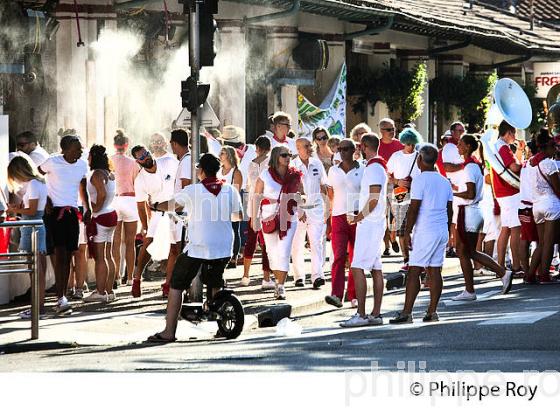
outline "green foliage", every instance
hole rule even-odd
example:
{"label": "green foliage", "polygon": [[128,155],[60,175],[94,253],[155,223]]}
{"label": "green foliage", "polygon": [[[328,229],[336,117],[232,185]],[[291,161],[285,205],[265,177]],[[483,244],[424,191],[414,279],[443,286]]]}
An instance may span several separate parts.
{"label": "green foliage", "polygon": [[526,94],[531,104],[532,112],[532,121],[528,129],[528,132],[533,133],[538,131],[542,127],[546,126],[546,116],[544,111],[544,107],[542,103],[543,99],[536,97],[537,91],[537,86],[532,82],[527,82],[522,88]]}
{"label": "green foliage", "polygon": [[425,63],[419,62],[411,72],[398,68],[392,68],[386,65],[376,70],[356,68],[349,71],[348,80],[348,91],[350,95],[360,95],[359,99],[353,106],[353,112],[365,112],[367,102],[371,104],[373,110],[379,100],[387,105],[390,111],[401,113],[401,121],[408,122],[416,120],[422,113],[424,101],[422,97],[426,84],[427,72]]}
{"label": "green foliage", "polygon": [[435,78],[430,81],[430,102],[438,104],[442,109],[446,120],[450,120],[450,109],[452,105],[459,109],[460,117],[461,121],[467,124],[469,132],[476,132],[483,128],[487,113],[491,105],[491,92],[497,80],[497,75],[494,73],[486,76],[476,75],[468,73],[465,77],[442,75]]}

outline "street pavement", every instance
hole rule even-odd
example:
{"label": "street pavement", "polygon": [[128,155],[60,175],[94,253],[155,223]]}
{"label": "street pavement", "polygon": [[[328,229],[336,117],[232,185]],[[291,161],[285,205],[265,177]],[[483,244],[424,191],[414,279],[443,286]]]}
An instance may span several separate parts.
{"label": "street pavement", "polygon": [[[22,306],[7,305],[0,308],[0,371],[173,371],[202,372],[225,371],[322,371],[369,370],[373,367],[395,371],[412,366],[430,371],[487,371],[560,370],[559,346],[560,332],[560,285],[527,286],[515,279],[511,294],[500,295],[501,282],[492,276],[476,277],[478,300],[474,302],[455,302],[450,299],[461,291],[463,284],[457,259],[447,259],[444,269],[444,290],[439,309],[440,319],[438,323],[425,324],[421,320],[429,298],[428,291],[421,291],[414,310],[415,320],[412,325],[389,325],[388,320],[403,306],[404,289],[385,291],[382,312],[386,322],[383,326],[349,329],[340,328],[339,323],[354,313],[347,302],[341,310],[328,305],[323,300],[330,290],[329,281],[321,290],[313,290],[309,282],[303,290],[288,282],[286,302],[274,301],[272,291],[262,292],[260,288],[260,270],[258,265],[253,266],[251,287],[239,287],[242,268],[227,271],[228,285],[234,288],[245,306],[246,325],[241,337],[232,341],[213,339],[217,328],[215,323],[194,324],[180,320],[177,334],[178,342],[165,345],[152,345],[143,342],[148,336],[163,329],[165,301],[161,297],[159,282],[144,282],[145,292],[140,300],[129,297],[130,287],[119,287],[117,301],[109,304],[90,304],[74,303],[74,312],[70,317],[44,319],[40,323],[40,340],[30,341],[30,323],[16,318]],[[259,318],[272,307],[282,314],[287,308],[293,320],[292,326],[301,327],[302,332],[289,337],[280,335],[277,327],[259,327]],[[402,260],[398,257],[384,258],[384,272],[396,272]],[[368,297],[368,310],[374,301]]]}

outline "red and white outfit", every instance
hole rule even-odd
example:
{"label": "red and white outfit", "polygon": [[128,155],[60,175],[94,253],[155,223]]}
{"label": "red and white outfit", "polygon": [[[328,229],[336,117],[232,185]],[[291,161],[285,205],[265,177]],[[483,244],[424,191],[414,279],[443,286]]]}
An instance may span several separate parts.
{"label": "red and white outfit", "polygon": [[114,171],[116,186],[116,192],[113,206],[117,213],[118,221],[127,222],[135,222],[139,220],[137,204],[135,198],[134,185],[134,181],[140,170],[138,165],[135,160],[127,156],[123,153],[117,153],[110,158],[114,166]]}
{"label": "red and white outfit", "polygon": [[[92,212],[92,219],[86,228],[87,235],[91,242],[96,243],[112,242],[117,223],[117,214],[112,204],[115,197],[116,189],[116,184],[115,180],[107,179],[105,184],[106,196],[101,209],[96,212]],[[90,202],[97,203],[97,191],[95,187],[91,182],[92,172],[87,179],[87,189]],[[99,171],[104,173],[108,179],[108,171]]]}
{"label": "red and white outfit", "polygon": [[411,199],[421,201],[417,219],[413,231],[409,265],[417,267],[442,267],[445,259],[445,252],[449,237],[447,206],[449,202],[453,202],[453,193],[449,181],[435,171],[424,171],[412,181],[411,190]]}
{"label": "red and white outfit", "polygon": [[[492,179],[494,186],[494,192],[501,209],[501,221],[502,227],[513,228],[521,226],[518,215],[518,212],[520,200],[519,189],[513,187],[500,177],[500,175],[492,168]],[[499,138],[495,145],[495,149],[503,164],[507,169],[512,164],[517,162],[517,161],[510,147],[503,139]]]}
{"label": "red and white outfit", "polygon": [[271,136],[267,135],[264,135],[269,138],[271,143],[271,150],[277,146],[283,146],[287,147],[291,154],[292,155],[296,155],[297,153],[296,143],[293,139],[286,136],[284,140],[280,140],[276,135]]}
{"label": "red and white outfit", "polygon": [[252,162],[257,156],[256,150],[254,145],[249,144],[245,144],[239,148],[236,148],[236,151],[240,160],[238,168],[241,173],[243,178],[242,183],[241,190],[246,192],[249,175],[249,168]]}
{"label": "red and white outfit", "polygon": [[[174,194],[179,193],[183,188],[182,183],[182,179],[191,180],[192,184],[192,172],[191,166],[192,162],[192,157],[190,152],[186,152],[181,158],[178,163],[177,167],[177,171],[175,177]],[[175,243],[180,243],[182,238],[182,233],[184,225],[182,221],[174,221],[171,232],[172,236],[172,241]]]}
{"label": "red and white outfit", "polygon": [[520,174],[520,201],[518,214],[521,225],[521,239],[528,242],[538,241],[538,234],[533,214],[533,185],[535,182],[535,177],[534,172],[538,172],[536,168],[532,166],[529,160],[526,160],[522,168]]}
{"label": "red and white outfit", "polygon": [[312,282],[319,278],[324,278],[324,273],[322,268],[325,256],[324,253],[323,240],[325,236],[326,223],[325,222],[325,206],[320,188],[327,185],[327,176],[323,164],[318,158],[309,157],[307,167],[298,155],[292,162],[292,166],[303,175],[303,180],[304,192],[306,196],[306,205],[315,204],[313,208],[305,210],[306,216],[305,223],[298,219],[297,227],[292,246],[292,255],[294,275],[294,280],[305,279],[304,253],[305,247],[305,238],[307,233],[309,240],[311,254],[311,278]]}
{"label": "red and white outfit", "polygon": [[[355,242],[356,228],[356,224],[348,224],[347,219],[347,214],[352,214],[359,211],[359,199],[361,182],[365,166],[359,162],[355,162],[355,167],[351,169],[346,173],[341,169],[340,164],[334,165],[329,169],[328,176],[328,185],[333,189],[333,198],[331,224],[331,241],[333,252],[333,261],[331,271],[331,282],[332,286],[331,295],[337,297],[342,300],[344,295],[345,279],[344,271],[347,255],[351,266],[353,258]],[[349,268],[348,277],[348,284],[347,293],[350,300],[356,299],[353,276]]]}
{"label": "red and white outfit", "polygon": [[370,187],[376,185],[381,187],[377,204],[373,210],[361,221],[357,223],[354,253],[351,265],[352,268],[361,269],[365,271],[380,270],[382,269],[381,257],[384,246],[384,236],[386,228],[386,209],[387,183],[388,179],[385,160],[379,156],[368,161],[363,174],[360,186],[359,205],[359,210],[363,210],[365,206],[370,200]]}
{"label": "red and white outfit", "polygon": [[[461,171],[466,190],[466,183],[473,183],[475,187],[475,197],[472,199],[458,198],[462,200],[459,204],[459,209],[457,223],[457,228],[460,236],[462,232],[477,233],[482,231],[484,224],[483,212],[480,205],[483,195],[483,191],[484,179],[480,162],[471,157],[466,159],[464,169]],[[461,188],[458,192],[465,192]]]}

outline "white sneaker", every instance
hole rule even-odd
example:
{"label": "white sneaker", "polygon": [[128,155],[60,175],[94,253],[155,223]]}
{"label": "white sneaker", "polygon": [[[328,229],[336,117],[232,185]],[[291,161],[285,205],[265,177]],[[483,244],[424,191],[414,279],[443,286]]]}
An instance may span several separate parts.
{"label": "white sneaker", "polygon": [[284,285],[278,285],[275,289],[275,298],[278,300],[286,300],[286,293]]}
{"label": "white sneaker", "polygon": [[474,269],[473,271],[473,275],[476,276],[483,276],[485,275],[484,270],[485,269],[481,268],[479,269]]}
{"label": "white sneaker", "polygon": [[508,294],[511,289],[512,285],[513,275],[512,271],[508,270],[507,269],[505,275],[501,278],[503,285],[501,294]]}
{"label": "white sneaker", "polygon": [[245,286],[243,287],[249,286],[250,282],[250,281],[249,277],[247,277],[243,276],[240,282],[241,286]]}
{"label": "white sneaker", "polygon": [[368,326],[372,324],[368,321],[368,316],[362,317],[357,313],[356,313],[347,320],[341,323],[340,324],[341,327],[359,327]]}
{"label": "white sneaker", "polygon": [[377,316],[374,316],[368,313],[367,318],[369,325],[373,325],[375,326],[379,325],[383,325],[383,318],[381,315]]}
{"label": "white sneaker", "polygon": [[109,293],[107,296],[107,301],[110,302],[115,301],[116,299],[116,295],[113,291],[113,293]]}
{"label": "white sneaker", "polygon": [[128,286],[132,286],[133,282],[132,280],[127,280],[126,285]]}
{"label": "white sneaker", "polygon": [[261,290],[270,290],[275,289],[276,285],[274,281],[273,280],[269,280],[269,281],[262,280],[261,285]]}
{"label": "white sneaker", "polygon": [[96,290],[86,297],[82,298],[84,302],[107,302],[108,300],[108,296],[106,292],[102,294],[98,293],[97,290]]}
{"label": "white sneaker", "polygon": [[356,299],[352,299],[351,302],[351,307],[353,308],[357,308],[358,306],[358,300]]}
{"label": "white sneaker", "polygon": [[473,301],[477,299],[476,294],[477,293],[471,293],[465,290],[463,292],[453,297],[451,300],[456,301]]}
{"label": "white sneaker", "polygon": [[63,296],[63,297],[58,300],[56,305],[54,309],[56,315],[60,315],[60,316],[64,315],[68,315],[72,313],[72,308],[70,304],[68,302],[67,298]]}

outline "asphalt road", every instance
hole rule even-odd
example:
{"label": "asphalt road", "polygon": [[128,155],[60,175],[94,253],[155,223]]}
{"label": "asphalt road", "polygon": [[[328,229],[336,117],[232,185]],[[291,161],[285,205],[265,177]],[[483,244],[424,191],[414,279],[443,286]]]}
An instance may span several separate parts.
{"label": "asphalt road", "polygon": [[[300,335],[290,337],[278,336],[275,328],[250,329],[235,341],[214,340],[215,324],[201,324],[195,329],[184,320],[179,323],[179,342],[156,346],[140,342],[108,346],[81,346],[47,343],[37,343],[32,351],[27,348],[4,349],[0,363],[0,371],[100,371],[115,372],[142,371],[147,372],[172,371],[185,372],[274,371],[320,371],[370,370],[373,365],[380,369],[393,371],[416,368],[428,371],[448,371],[471,370],[480,372],[494,370],[510,372],[555,370],[560,371],[560,285],[536,286],[523,286],[516,279],[512,293],[504,296],[498,294],[501,282],[489,277],[477,278],[479,299],[475,302],[452,302],[449,298],[463,290],[460,275],[446,277],[444,293],[439,308],[440,319],[439,323],[425,324],[421,321],[428,297],[426,290],[421,292],[415,308],[415,322],[411,325],[387,325],[388,321],[401,306],[404,298],[403,291],[388,292],[384,298],[383,313],[386,324],[382,326],[351,329],[342,329],[338,324],[354,312],[350,308],[338,309],[325,305],[323,309],[295,318],[294,322],[304,330]],[[373,303],[369,297],[368,308]]]}

